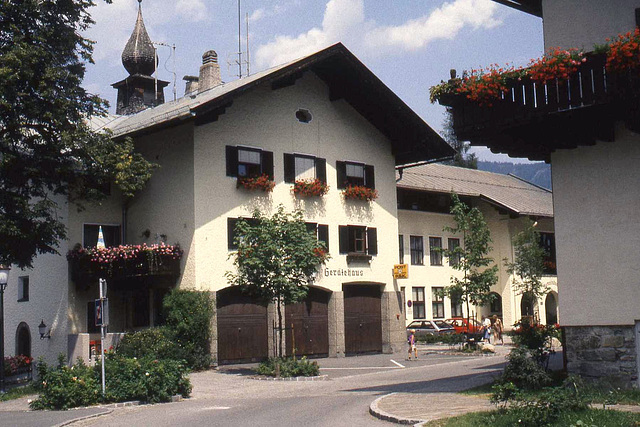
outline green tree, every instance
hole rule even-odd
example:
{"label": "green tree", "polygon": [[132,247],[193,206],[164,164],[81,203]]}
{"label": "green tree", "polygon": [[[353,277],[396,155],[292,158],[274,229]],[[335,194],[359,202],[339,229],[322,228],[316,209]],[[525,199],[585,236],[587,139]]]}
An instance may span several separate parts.
{"label": "green tree", "polygon": [[443,122],[443,128],[442,137],[450,146],[457,151],[452,160],[445,162],[445,164],[472,169],[477,169],[477,156],[473,153],[469,153],[470,145],[468,142],[463,141],[459,141],[453,128],[453,119],[452,114],[448,109],[445,113],[445,118]]}
{"label": "green tree", "polygon": [[[452,205],[450,210],[456,225],[455,227],[444,227],[444,231],[451,232],[457,235],[462,235],[462,244],[453,249],[441,250],[450,261],[451,267],[463,273],[463,278],[451,277],[451,285],[444,288],[444,294],[455,300],[465,303],[467,318],[470,312],[469,308],[470,304],[482,306],[492,301],[491,287],[497,283],[497,276],[498,266],[493,264],[493,259],[488,256],[492,249],[491,244],[490,230],[480,210],[476,207],[470,208],[460,200],[457,194],[452,193]],[[452,258],[455,262],[451,263]]]}
{"label": "green tree", "polygon": [[102,183],[115,182],[126,196],[130,196],[143,185],[150,176],[152,165],[133,152],[133,143],[129,140],[115,142],[107,133],[94,133],[88,125],[89,120],[106,112],[107,102],[87,92],[81,86],[86,64],[92,62],[92,42],[80,35],[93,23],[87,9],[94,4],[92,0],[0,0],[0,264],[16,264],[20,267],[30,267],[36,254],[55,253],[58,242],[66,237],[66,229],[57,212],[56,196],[68,197],[81,208],[81,201],[96,201],[105,197]]}
{"label": "green tree", "polygon": [[[316,236],[308,231],[301,211],[287,214],[281,204],[272,217],[263,216],[259,211],[255,209],[252,221],[237,221],[235,242],[239,248],[232,255],[237,272],[227,272],[226,277],[231,285],[241,286],[245,292],[261,300],[264,304],[277,303],[278,322],[279,330],[283,331],[282,306],[303,300],[307,296],[308,285],[312,283],[318,267],[328,259],[327,249],[323,242],[317,240]],[[278,342],[278,354],[283,355],[283,336],[280,332]]]}
{"label": "green tree", "polygon": [[547,255],[546,251],[540,244],[540,235],[533,222],[529,220],[527,227],[516,235],[513,240],[514,250],[514,262],[509,262],[505,257],[504,261],[509,275],[514,275],[512,282],[513,289],[519,294],[526,295],[530,295],[530,312],[533,313],[534,305],[537,300],[547,294],[550,289],[541,282],[544,266],[544,260]]}

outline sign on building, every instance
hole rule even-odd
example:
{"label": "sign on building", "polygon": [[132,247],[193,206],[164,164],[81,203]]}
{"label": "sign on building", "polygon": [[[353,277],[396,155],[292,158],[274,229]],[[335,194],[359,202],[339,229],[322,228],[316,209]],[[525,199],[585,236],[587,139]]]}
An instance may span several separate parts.
{"label": "sign on building", "polygon": [[408,264],[395,264],[393,270],[393,278],[396,279],[408,279]]}

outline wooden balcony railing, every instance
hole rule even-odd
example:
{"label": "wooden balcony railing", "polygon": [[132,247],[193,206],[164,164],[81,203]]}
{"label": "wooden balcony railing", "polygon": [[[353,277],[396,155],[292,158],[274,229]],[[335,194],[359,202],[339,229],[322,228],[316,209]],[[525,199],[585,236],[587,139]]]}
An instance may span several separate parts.
{"label": "wooden balcony railing", "polygon": [[508,82],[508,91],[493,102],[484,104],[469,100],[465,94],[445,94],[440,97],[440,104],[450,107],[453,114],[454,128],[459,139],[471,140],[490,137],[494,135],[501,134],[503,130],[540,121],[550,116],[565,113],[577,113],[581,110],[599,106],[603,107],[637,98],[640,86],[638,77],[632,71],[623,75],[608,73],[606,67],[606,58],[604,54],[586,54],[586,61],[578,66],[578,70],[567,78],[551,80],[544,83],[535,82],[527,77]]}

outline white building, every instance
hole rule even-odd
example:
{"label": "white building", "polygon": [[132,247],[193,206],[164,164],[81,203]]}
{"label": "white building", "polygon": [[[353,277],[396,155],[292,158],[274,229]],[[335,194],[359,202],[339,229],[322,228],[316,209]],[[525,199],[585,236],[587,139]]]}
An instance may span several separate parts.
{"label": "white building", "polygon": [[[436,251],[431,251],[433,247],[451,249],[455,245],[464,245],[463,237],[444,230],[445,227],[456,227],[450,212],[450,194],[455,191],[467,205],[481,209],[491,233],[493,251],[489,255],[499,267],[498,281],[492,290],[495,294],[494,302],[484,307],[471,307],[469,315],[480,320],[484,316],[499,315],[507,330],[523,316],[535,315],[543,323],[557,323],[558,289],[555,274],[555,255],[552,198],[552,192],[512,176],[436,164],[431,164],[406,169],[398,177],[399,262],[409,264],[409,278],[398,280],[406,308],[407,322],[420,319],[444,319],[467,316],[465,305],[445,297],[438,296],[438,291],[451,284],[451,277],[461,278],[461,272],[453,268],[449,259]],[[514,276],[507,274],[505,261],[514,262],[513,238],[529,224],[529,220],[537,222],[536,228],[547,245],[548,258],[542,282],[549,292],[534,304],[535,313],[529,313],[531,305],[513,286]]]}

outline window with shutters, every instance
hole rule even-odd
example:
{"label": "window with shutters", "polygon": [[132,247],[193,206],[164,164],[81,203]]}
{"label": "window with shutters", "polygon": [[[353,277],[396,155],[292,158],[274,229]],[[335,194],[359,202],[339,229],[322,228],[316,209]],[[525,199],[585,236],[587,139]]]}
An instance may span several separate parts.
{"label": "window with shutters", "polygon": [[318,241],[324,242],[327,251],[329,251],[329,238],[328,225],[307,222],[306,224],[307,230],[311,233],[316,237]]}
{"label": "window with shutters", "polygon": [[347,259],[371,259],[371,256],[378,254],[377,245],[377,229],[372,227],[358,226],[353,226],[339,226],[339,239],[340,253],[349,255]]}
{"label": "window with shutters", "polygon": [[336,161],[337,179],[337,185],[338,189],[343,189],[352,186],[363,186],[371,189],[375,189],[375,181],[374,166],[361,163],[354,162]]}
{"label": "window with shutters", "polygon": [[326,160],[324,159],[308,155],[284,153],[284,168],[285,182],[290,183],[294,183],[295,181],[312,180],[317,179],[325,183],[326,183]]}
{"label": "window with shutters", "polygon": [[255,178],[265,174],[272,180],[274,179],[273,160],[273,153],[256,148],[232,146],[226,146],[226,176],[242,178]]}
{"label": "window with shutters", "polygon": [[253,218],[227,218],[228,245],[228,250],[236,250],[238,247],[236,239],[236,226],[238,222],[242,220],[248,222],[253,225],[257,224],[257,220]]}

